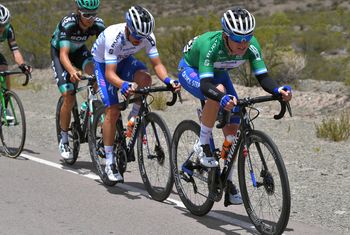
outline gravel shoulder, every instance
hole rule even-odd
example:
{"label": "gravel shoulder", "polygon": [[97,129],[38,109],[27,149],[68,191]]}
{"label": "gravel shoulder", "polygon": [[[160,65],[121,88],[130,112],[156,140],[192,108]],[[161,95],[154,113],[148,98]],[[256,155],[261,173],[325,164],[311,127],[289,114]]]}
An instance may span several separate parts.
{"label": "gravel shoulder", "polygon": [[[303,81],[300,90],[294,92],[294,97],[291,103],[294,117],[288,117],[278,121],[273,120],[272,115],[278,111],[278,104],[271,104],[258,106],[262,112],[261,116],[254,122],[255,128],[266,132],[276,143],[283,157],[288,172],[292,197],[291,220],[299,221],[308,224],[317,225],[341,234],[350,234],[350,140],[337,143],[316,138],[315,124],[319,124],[325,117],[338,115],[344,110],[350,110],[350,89],[345,87],[341,83],[329,82]],[[15,89],[23,102],[26,113],[27,123],[27,142],[34,145],[47,146],[56,145],[55,120],[55,109],[59,93],[52,77],[52,71],[48,70],[36,70],[33,74],[31,89]],[[169,129],[173,132],[177,124],[184,119],[190,119],[197,120],[195,109],[199,106],[199,102],[190,97],[188,93],[183,91],[184,104],[178,103],[174,106],[163,111],[157,111],[167,122]],[[261,88],[250,88],[235,86],[240,97],[249,96],[256,96],[266,94]],[[214,136],[221,140],[221,134],[215,129]]]}

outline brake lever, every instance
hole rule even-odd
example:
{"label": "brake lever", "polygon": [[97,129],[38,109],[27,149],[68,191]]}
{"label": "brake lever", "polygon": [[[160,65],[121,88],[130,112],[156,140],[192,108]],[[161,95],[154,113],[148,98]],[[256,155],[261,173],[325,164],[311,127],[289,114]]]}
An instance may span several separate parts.
{"label": "brake lever", "polygon": [[287,109],[290,116],[291,118],[293,116],[292,113],[291,107],[289,102],[287,100],[286,105]]}

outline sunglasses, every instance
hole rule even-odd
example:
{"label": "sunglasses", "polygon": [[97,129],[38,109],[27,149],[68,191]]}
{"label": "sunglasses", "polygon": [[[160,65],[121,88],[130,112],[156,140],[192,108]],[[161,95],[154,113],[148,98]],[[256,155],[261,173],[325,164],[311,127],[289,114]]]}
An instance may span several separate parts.
{"label": "sunglasses", "polygon": [[133,32],[129,29],[131,36],[138,41],[143,41],[141,40],[145,38],[141,36],[140,36],[135,32]]}
{"label": "sunglasses", "polygon": [[252,39],[253,35],[253,34],[244,35],[230,34],[231,35],[226,34],[230,39],[231,40],[237,43],[248,42]]}
{"label": "sunglasses", "polygon": [[82,17],[86,18],[84,19],[89,19],[96,18],[97,14],[97,12],[85,12],[79,11]]}

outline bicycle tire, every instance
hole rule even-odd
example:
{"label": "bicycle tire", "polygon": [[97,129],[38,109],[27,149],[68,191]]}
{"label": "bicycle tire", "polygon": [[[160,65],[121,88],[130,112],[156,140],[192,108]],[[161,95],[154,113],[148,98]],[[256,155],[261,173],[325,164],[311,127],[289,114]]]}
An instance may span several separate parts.
{"label": "bicycle tire", "polygon": [[[142,119],[141,128],[138,137],[137,145],[138,157],[138,163],[141,177],[146,189],[152,198],[157,201],[164,201],[170,195],[174,182],[170,166],[171,142],[171,135],[168,127],[163,119],[157,113],[150,112]],[[160,144],[157,143],[157,137],[158,137]]]}
{"label": "bicycle tire", "polygon": [[[21,101],[18,95],[13,91],[8,90],[4,93],[4,97],[7,97],[8,101],[7,105],[7,109],[11,111],[14,118],[11,123],[9,120],[7,123],[4,121],[3,108],[1,115],[1,123],[0,138],[5,152],[8,157],[15,158],[19,156],[23,150],[26,138],[26,121],[24,109]],[[18,130],[18,133],[15,131]]]}
{"label": "bicycle tire", "polygon": [[88,135],[88,139],[90,155],[91,159],[96,170],[98,175],[104,184],[108,186],[113,186],[118,183],[117,182],[109,180],[107,175],[105,172],[105,163],[104,148],[102,136],[102,126],[104,119],[105,108],[103,107],[99,107],[95,112],[92,124],[89,129]]}
{"label": "bicycle tire", "polygon": [[[281,155],[277,147],[270,137],[261,131],[251,130],[246,137],[246,141],[242,141],[240,148],[240,153],[238,163],[238,174],[241,193],[245,208],[250,219],[258,231],[262,234],[282,234],[288,223],[290,212],[291,200],[289,184],[287,172]],[[257,187],[254,187],[251,174],[248,168],[249,158],[255,175],[255,180]],[[280,200],[277,203],[272,200],[274,199]],[[271,207],[264,211],[265,206]],[[268,202],[263,203],[264,197]],[[245,144],[247,152],[243,149]],[[268,171],[264,166],[267,166]],[[272,208],[274,206],[277,208]]]}
{"label": "bicycle tire", "polygon": [[[182,164],[189,160],[193,163],[197,157],[194,153],[193,148],[195,141],[199,138],[200,132],[200,128],[199,124],[194,121],[190,120],[183,120],[176,128],[173,137],[172,147],[171,162],[171,168],[173,172],[175,183],[176,188],[179,195],[186,208],[193,214],[199,216],[204,216],[210,211],[213,206],[214,202],[209,196],[210,193],[208,185],[208,172],[204,171],[197,170],[193,170],[193,172],[198,171],[197,174],[207,179],[207,183],[199,179],[195,181],[193,177],[198,190],[198,184],[205,193],[201,193],[195,192],[195,188],[191,182],[187,182],[182,174],[185,174],[182,169]],[[193,201],[198,198],[198,202]],[[190,137],[186,140],[185,137]],[[179,167],[181,163],[181,169]]]}
{"label": "bicycle tire", "polygon": [[[76,161],[78,157],[80,149],[80,137],[76,127],[76,123],[74,119],[73,108],[71,112],[71,122],[69,126],[68,133],[69,146],[72,147],[73,153],[73,157],[70,159],[63,159],[63,160],[66,164],[73,165]],[[61,96],[58,101],[56,107],[56,112],[55,116],[56,124],[56,130],[58,144],[60,142],[61,138],[60,116],[61,109],[63,102],[64,97],[62,96]],[[75,102],[75,106],[77,105]]]}

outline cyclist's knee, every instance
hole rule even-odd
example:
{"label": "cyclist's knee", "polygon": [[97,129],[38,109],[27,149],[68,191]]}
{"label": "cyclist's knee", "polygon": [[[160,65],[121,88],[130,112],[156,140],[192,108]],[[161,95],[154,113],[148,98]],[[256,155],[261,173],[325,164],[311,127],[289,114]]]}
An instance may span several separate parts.
{"label": "cyclist's knee", "polygon": [[152,80],[150,74],[147,72],[143,70],[138,70],[134,75],[134,82],[138,84],[138,86],[142,87],[149,86],[152,84]]}
{"label": "cyclist's knee", "polygon": [[71,108],[73,107],[75,100],[75,94],[74,96],[72,92],[66,92],[61,95],[65,98],[64,99],[63,105],[66,106],[70,107]]}
{"label": "cyclist's knee", "polygon": [[207,100],[205,105],[209,107],[214,111],[215,109],[218,113],[220,107],[220,103],[218,101],[211,99],[207,98],[209,99]]}
{"label": "cyclist's knee", "polygon": [[114,106],[110,106],[105,109],[105,113],[106,115],[105,119],[107,119],[114,123],[115,123],[117,119],[118,119],[120,114],[120,110],[118,109],[116,105],[112,105]]}
{"label": "cyclist's knee", "polygon": [[94,72],[94,65],[92,61],[88,61],[90,62],[87,62],[83,68],[83,72],[87,74],[93,74]]}

